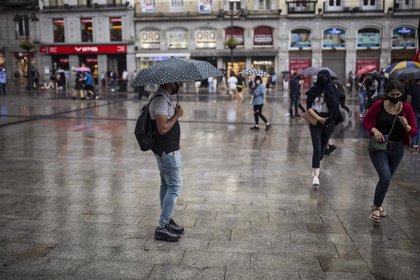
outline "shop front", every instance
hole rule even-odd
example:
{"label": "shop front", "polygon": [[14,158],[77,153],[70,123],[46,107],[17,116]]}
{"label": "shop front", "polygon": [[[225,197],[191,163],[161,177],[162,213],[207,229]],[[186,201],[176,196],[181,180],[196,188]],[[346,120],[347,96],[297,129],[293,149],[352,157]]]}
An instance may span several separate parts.
{"label": "shop front", "polygon": [[226,71],[226,75],[228,78],[233,70],[233,74],[238,75],[240,71],[245,70],[246,64],[245,57],[238,55],[238,49],[243,49],[244,45],[244,29],[240,27],[234,27],[230,27],[225,29],[225,48],[228,49],[227,42],[232,38],[236,44],[236,46],[233,51],[233,56],[229,57],[224,57],[223,60],[224,68]]}
{"label": "shop front", "polygon": [[14,66],[15,64],[14,70],[14,74],[17,79],[21,85],[25,85],[26,83],[28,71],[28,59],[29,57],[30,64],[34,66],[34,60],[35,56],[34,52],[15,52],[14,55]]}
{"label": "shop front", "polygon": [[[299,73],[301,72],[307,68],[312,66],[312,61],[311,57],[308,57],[312,54],[309,52],[293,52],[295,53],[290,53],[291,57],[296,57],[294,58],[289,58],[289,73],[293,74],[295,72]],[[312,81],[312,77],[305,77],[304,80],[304,84],[303,88],[308,90],[311,86]]]}
{"label": "shop front", "polygon": [[118,73],[120,78],[124,70],[127,70],[127,58],[126,60],[127,49],[127,45],[55,45],[53,46],[41,46],[41,53],[51,57],[51,68],[48,64],[44,66],[44,74],[47,75],[52,71],[59,69],[70,71],[77,67],[83,66],[90,68],[90,71],[97,77],[98,73],[105,72],[110,69]]}
{"label": "shop front", "polygon": [[416,53],[417,45],[417,35],[416,37],[417,32],[416,28],[408,26],[404,26],[393,29],[392,34],[392,41],[391,60],[391,64],[404,60],[412,60]]}
{"label": "shop front", "polygon": [[346,44],[346,30],[338,27],[334,27],[332,28],[328,28],[323,31],[323,37],[322,44],[323,48],[322,57],[322,67],[328,67],[334,71],[337,75],[340,80],[345,81],[346,77],[345,69],[346,57],[346,50],[345,52]]}

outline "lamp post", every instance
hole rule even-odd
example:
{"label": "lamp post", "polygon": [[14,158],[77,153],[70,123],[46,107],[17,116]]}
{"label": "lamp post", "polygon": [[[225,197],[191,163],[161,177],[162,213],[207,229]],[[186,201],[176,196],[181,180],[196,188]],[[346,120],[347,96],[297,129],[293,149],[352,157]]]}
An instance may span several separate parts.
{"label": "lamp post", "polygon": [[[236,48],[237,44],[237,43],[233,37],[233,20],[235,16],[239,16],[241,19],[245,19],[247,15],[246,11],[245,9],[240,7],[241,0],[229,0],[229,13],[228,13],[222,9],[223,10],[220,10],[218,14],[218,18],[225,18],[226,15],[231,17],[230,18],[230,31],[231,31],[229,40],[226,43],[226,44],[230,50],[230,55],[231,67],[233,71],[233,61],[234,61],[233,57],[234,49]],[[235,11],[235,4],[237,7],[237,11]]]}
{"label": "lamp post", "polygon": [[20,15],[22,14],[16,14],[14,17],[14,21],[17,22],[23,22],[22,26],[24,26],[25,40],[20,46],[26,50],[27,64],[27,84],[26,89],[31,90],[29,89],[33,89],[33,77],[32,68],[29,51],[34,47],[32,42],[28,39],[30,39],[30,34],[29,30],[30,28],[29,24],[29,20],[33,22],[38,21],[40,21],[39,20],[35,14],[35,13],[29,14],[31,15],[26,14]]}

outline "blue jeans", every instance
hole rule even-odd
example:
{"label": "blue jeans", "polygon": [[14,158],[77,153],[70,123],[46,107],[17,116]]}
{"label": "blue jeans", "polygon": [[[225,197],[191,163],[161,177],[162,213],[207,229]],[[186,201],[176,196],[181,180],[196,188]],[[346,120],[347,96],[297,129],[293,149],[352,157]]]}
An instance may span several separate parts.
{"label": "blue jeans", "polygon": [[392,177],[396,170],[404,154],[404,145],[401,141],[396,143],[388,143],[388,147],[387,151],[377,151],[369,152],[370,159],[376,170],[379,177],[379,180],[376,186],[374,200],[374,205],[377,207],[381,207],[383,202],[389,186],[391,182]]}
{"label": "blue jeans", "polygon": [[161,181],[160,192],[160,196],[161,214],[159,222],[161,226],[168,224],[171,217],[176,204],[177,197],[180,195],[182,189],[181,160],[181,155],[179,149],[178,151],[172,152],[168,154],[164,153],[160,156],[156,154],[155,155],[160,173]]}
{"label": "blue jeans", "polygon": [[[413,137],[412,140],[412,144],[414,145],[418,145],[420,140],[420,129],[418,129],[418,131],[417,136]],[[417,122],[417,128],[419,128],[420,122],[420,113],[415,113]]]}
{"label": "blue jeans", "polygon": [[359,110],[360,114],[364,114],[366,106],[366,101],[367,103],[366,96],[366,92],[361,90],[359,93]]}

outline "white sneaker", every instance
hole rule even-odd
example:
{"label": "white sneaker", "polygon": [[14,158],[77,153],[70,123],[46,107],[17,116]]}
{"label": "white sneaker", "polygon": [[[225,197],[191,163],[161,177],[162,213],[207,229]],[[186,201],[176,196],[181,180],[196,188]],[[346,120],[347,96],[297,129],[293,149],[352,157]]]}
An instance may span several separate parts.
{"label": "white sneaker", "polygon": [[313,180],[312,186],[315,187],[319,186],[320,184],[318,176],[315,176],[314,175]]}

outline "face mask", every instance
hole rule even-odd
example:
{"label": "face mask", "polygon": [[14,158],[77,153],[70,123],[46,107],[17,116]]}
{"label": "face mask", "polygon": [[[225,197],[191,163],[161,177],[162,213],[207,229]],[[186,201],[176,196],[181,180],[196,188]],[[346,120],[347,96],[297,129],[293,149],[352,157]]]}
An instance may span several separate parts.
{"label": "face mask", "polygon": [[402,97],[401,96],[397,97],[392,97],[388,96],[388,99],[391,103],[396,104],[400,101]]}
{"label": "face mask", "polygon": [[326,85],[328,83],[329,79],[325,77],[321,77],[319,80],[322,85]]}

